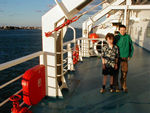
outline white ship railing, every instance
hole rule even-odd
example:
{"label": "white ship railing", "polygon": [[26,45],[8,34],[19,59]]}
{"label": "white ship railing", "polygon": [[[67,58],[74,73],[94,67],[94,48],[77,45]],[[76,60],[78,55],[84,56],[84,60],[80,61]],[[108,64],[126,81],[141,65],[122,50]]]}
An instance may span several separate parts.
{"label": "white ship railing", "polygon": [[14,60],[10,61],[6,63],[4,63],[0,65],[0,71],[2,71],[3,70],[11,67],[22,63],[37,57],[44,54],[42,53],[44,52],[40,51],[35,53],[34,53],[30,55],[28,55],[24,57]]}
{"label": "white ship railing", "polygon": [[[0,71],[4,70],[17,65],[25,62],[37,57],[39,57],[45,53],[41,51],[34,53],[21,58],[18,58],[18,59],[7,62],[0,65]],[[1,89],[18,80],[21,78],[22,78],[23,74],[11,80],[0,86],[0,90]],[[7,98],[7,99],[0,103],[0,107],[7,103],[9,100],[9,98]],[[18,94],[22,92],[22,89],[21,89],[15,93],[14,94],[14,95]]]}
{"label": "white ship railing", "polygon": [[[39,61],[40,59],[40,57],[44,55],[45,52],[41,51],[35,53],[22,57],[23,58],[18,58],[18,59],[7,62],[0,65],[0,71],[10,68],[17,65],[33,59],[37,57],[39,57]],[[94,39],[84,38],[83,37],[76,39],[74,38],[73,40],[63,43],[63,47],[66,46],[73,44],[74,44],[75,47],[75,44],[78,44],[80,48],[81,49],[78,51],[83,52],[83,50],[81,48],[82,48],[81,41],[84,40],[92,41],[93,40],[99,40],[103,41],[104,39],[105,38]],[[1,89],[9,85],[22,78],[23,74],[7,82],[0,86],[0,90]],[[63,66],[63,70],[66,71],[62,74],[65,75],[68,71],[69,70],[65,68],[69,67],[67,66],[70,65],[67,60],[68,60],[68,56],[64,59],[62,60],[64,61],[63,64],[67,64]],[[9,98],[6,99],[2,102],[0,103],[0,107],[7,103],[9,100]],[[68,49],[64,49],[63,52],[63,54],[65,54],[69,52]],[[22,92],[22,89],[21,89],[15,93],[14,94],[14,95],[18,94]],[[74,51],[74,47],[72,47],[72,49],[70,45],[71,50],[72,53]],[[23,105],[24,104],[23,102],[19,105]]]}

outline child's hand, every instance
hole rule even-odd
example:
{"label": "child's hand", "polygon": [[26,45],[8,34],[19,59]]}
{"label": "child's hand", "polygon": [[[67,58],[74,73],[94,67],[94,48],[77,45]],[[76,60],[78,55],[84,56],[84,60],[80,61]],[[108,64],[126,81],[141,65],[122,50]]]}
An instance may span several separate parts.
{"label": "child's hand", "polygon": [[103,63],[102,67],[105,71],[106,66],[105,68],[105,63],[104,65]]}
{"label": "child's hand", "polygon": [[128,62],[130,59],[130,57],[128,57]]}
{"label": "child's hand", "polygon": [[118,66],[116,63],[114,68],[116,69],[114,70],[117,70]]}

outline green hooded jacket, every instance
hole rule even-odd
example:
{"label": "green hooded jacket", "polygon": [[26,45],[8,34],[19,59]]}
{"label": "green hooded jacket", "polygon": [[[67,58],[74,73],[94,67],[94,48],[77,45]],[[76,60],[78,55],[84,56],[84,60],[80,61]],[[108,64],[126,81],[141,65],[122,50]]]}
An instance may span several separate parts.
{"label": "green hooded jacket", "polygon": [[127,34],[123,35],[122,36],[119,32],[119,35],[115,36],[115,42],[119,49],[119,53],[121,58],[126,58],[130,57],[130,59],[133,55],[134,50],[133,43],[131,39],[130,35]]}

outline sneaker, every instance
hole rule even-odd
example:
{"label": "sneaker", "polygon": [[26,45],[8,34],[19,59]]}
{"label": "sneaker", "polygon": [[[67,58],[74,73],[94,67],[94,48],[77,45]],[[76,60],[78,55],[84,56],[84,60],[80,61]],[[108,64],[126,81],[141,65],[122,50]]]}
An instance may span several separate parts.
{"label": "sneaker", "polygon": [[115,92],[118,92],[116,93],[120,92],[119,87],[116,87]]}
{"label": "sneaker", "polygon": [[110,89],[111,94],[113,92],[115,91],[112,89]]}
{"label": "sneaker", "polygon": [[100,91],[100,93],[104,93],[105,91],[106,90],[102,88]]}
{"label": "sneaker", "polygon": [[116,89],[115,92],[117,92],[117,93],[121,91],[118,89]]}
{"label": "sneaker", "polygon": [[114,89],[114,92],[120,92],[119,87],[117,85]]}

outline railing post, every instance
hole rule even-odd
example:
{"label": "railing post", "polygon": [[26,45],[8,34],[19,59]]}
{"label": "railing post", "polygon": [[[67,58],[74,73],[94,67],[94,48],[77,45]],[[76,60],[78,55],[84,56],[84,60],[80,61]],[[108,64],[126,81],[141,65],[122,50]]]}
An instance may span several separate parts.
{"label": "railing post", "polygon": [[46,88],[46,95],[48,95],[48,81],[47,77],[48,79],[47,75],[48,77],[47,70],[47,60],[46,53],[44,51],[43,54],[39,56],[39,61],[40,65],[45,65],[45,80],[46,86],[45,84]]}
{"label": "railing post", "polygon": [[77,43],[79,47],[79,60],[82,61],[83,61],[82,56],[81,45],[80,47],[81,43],[80,45],[80,40],[78,40]]}
{"label": "railing post", "polygon": [[[89,57],[89,41],[87,40],[82,40],[82,56],[85,57]],[[87,39],[88,39],[88,38],[87,37]]]}
{"label": "railing post", "polygon": [[69,44],[67,45],[68,57],[68,70],[73,71],[74,71],[74,67],[73,63],[72,56],[71,44]]}

